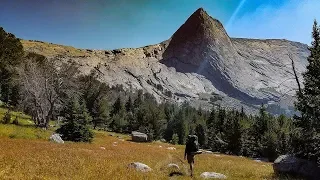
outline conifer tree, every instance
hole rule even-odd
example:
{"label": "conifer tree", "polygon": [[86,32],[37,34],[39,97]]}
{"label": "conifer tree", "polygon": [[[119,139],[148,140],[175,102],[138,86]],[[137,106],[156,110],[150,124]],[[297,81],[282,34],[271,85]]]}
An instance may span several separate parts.
{"label": "conifer tree", "polygon": [[133,103],[130,95],[128,99],[128,100],[125,105],[125,107],[127,112],[132,112],[134,108]]}
{"label": "conifer tree", "polygon": [[314,22],[312,36],[313,40],[309,48],[310,52],[308,59],[307,71],[303,74],[304,82],[304,87],[301,92],[297,92],[297,99],[296,106],[297,110],[301,113],[301,116],[297,116],[295,117],[297,129],[296,129],[293,143],[294,151],[297,155],[320,163],[320,151],[319,147],[320,143],[320,33],[318,25],[316,19]]}
{"label": "conifer tree", "polygon": [[88,124],[91,119],[91,118],[86,108],[86,107],[85,103],[80,104],[78,98],[73,97],[66,106],[63,112],[64,120],[63,124],[62,125],[58,130],[57,128],[57,133],[61,134],[63,139],[67,141],[84,142],[91,142],[93,137],[93,133],[89,128]]}
{"label": "conifer tree", "polygon": [[111,118],[112,117],[119,113],[122,108],[122,104],[120,96],[119,96],[115,102],[112,107],[112,109],[110,113]]}
{"label": "conifer tree", "polygon": [[94,129],[96,129],[96,127],[108,127],[109,123],[109,118],[108,103],[106,98],[101,98],[103,99],[97,99],[94,104],[93,107],[93,116],[94,114],[92,121]]}
{"label": "conifer tree", "polygon": [[11,105],[17,105],[18,98],[19,96],[18,89],[18,85],[14,82],[14,78],[15,78],[17,74],[16,69],[17,65],[19,65],[24,54],[23,47],[19,39],[14,36],[13,34],[5,32],[3,28],[1,26],[0,28],[0,94],[0,98],[2,102],[8,103]]}

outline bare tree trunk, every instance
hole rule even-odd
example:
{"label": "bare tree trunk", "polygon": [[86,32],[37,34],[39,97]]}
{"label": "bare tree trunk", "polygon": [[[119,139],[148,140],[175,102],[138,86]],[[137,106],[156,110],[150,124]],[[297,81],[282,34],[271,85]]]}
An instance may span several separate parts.
{"label": "bare tree trunk", "polygon": [[292,67],[295,77],[298,87],[298,89],[301,96],[302,92],[299,80],[296,72],[294,62],[291,54],[288,55],[292,62]]}

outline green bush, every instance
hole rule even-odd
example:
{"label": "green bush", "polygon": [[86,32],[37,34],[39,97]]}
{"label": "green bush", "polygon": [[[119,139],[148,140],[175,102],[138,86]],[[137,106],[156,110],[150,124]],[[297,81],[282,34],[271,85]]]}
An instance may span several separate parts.
{"label": "green bush", "polygon": [[11,121],[11,114],[9,109],[5,114],[2,121],[4,124],[9,124]]}
{"label": "green bush", "polygon": [[179,140],[179,138],[178,134],[174,133],[176,134],[173,134],[172,138],[171,143],[175,145],[178,144]]}
{"label": "green bush", "polygon": [[18,117],[16,116],[13,122],[11,123],[15,125],[19,125]]}

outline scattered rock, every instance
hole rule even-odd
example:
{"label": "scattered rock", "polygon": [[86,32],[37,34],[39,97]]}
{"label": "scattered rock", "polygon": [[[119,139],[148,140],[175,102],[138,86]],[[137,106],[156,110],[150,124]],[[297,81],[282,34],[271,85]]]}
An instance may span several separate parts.
{"label": "scattered rock", "polygon": [[137,170],[138,171],[144,172],[148,172],[152,170],[148,165],[138,162],[132,162],[134,163],[130,163],[128,166],[129,168],[133,168]]}
{"label": "scattered rock", "polygon": [[50,137],[50,141],[52,141],[58,143],[63,144],[64,142],[61,137],[60,134],[54,133],[56,134],[52,134]]}
{"label": "scattered rock", "polygon": [[166,149],[171,150],[176,150],[176,148],[174,147],[169,147]]}
{"label": "scattered rock", "polygon": [[168,168],[173,169],[179,170],[180,169],[178,165],[173,163],[171,163],[167,165]]}
{"label": "scattered rock", "polygon": [[224,175],[219,173],[211,172],[203,172],[200,176],[201,178],[210,179],[225,179],[228,178]]}
{"label": "scattered rock", "polygon": [[274,161],[273,168],[275,173],[280,174],[286,174],[295,176],[296,175],[304,177],[308,179],[316,180],[320,179],[320,169],[317,165],[317,164],[307,160],[298,158],[292,155],[281,155]]}
{"label": "scattered rock", "polygon": [[201,151],[205,154],[213,154],[213,152],[211,151],[205,150]]}
{"label": "scattered rock", "polygon": [[220,157],[222,155],[216,154],[213,156]]}
{"label": "scattered rock", "polygon": [[109,136],[113,136],[115,135],[110,133]]}
{"label": "scattered rock", "polygon": [[259,162],[268,162],[270,161],[266,158],[255,158],[254,161]]}
{"label": "scattered rock", "polygon": [[133,131],[131,135],[132,137],[132,141],[137,142],[148,142],[148,138],[147,134],[142,133],[134,131]]}
{"label": "scattered rock", "polygon": [[105,150],[105,147],[101,147],[99,148]]}
{"label": "scattered rock", "polygon": [[124,141],[124,139],[119,139],[119,141]]}
{"label": "scattered rock", "polygon": [[160,146],[159,144],[159,148],[162,148],[161,144]]}

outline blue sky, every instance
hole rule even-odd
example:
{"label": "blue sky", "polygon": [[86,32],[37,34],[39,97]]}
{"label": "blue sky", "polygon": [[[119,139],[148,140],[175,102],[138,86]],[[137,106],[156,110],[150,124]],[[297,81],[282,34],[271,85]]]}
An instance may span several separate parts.
{"label": "blue sky", "polygon": [[104,49],[112,49],[124,47],[138,47],[146,45],[158,43],[169,38],[185,21],[197,8],[202,7],[213,17],[220,20],[223,23],[230,37],[265,38],[276,38],[293,40],[309,44],[311,40],[310,35],[313,21],[316,17],[320,22],[320,15],[318,12],[320,8],[320,0],[157,0],[48,0],[0,0],[0,26],[9,32],[14,33],[18,38],[38,40],[59,44],[70,45],[79,48]]}

